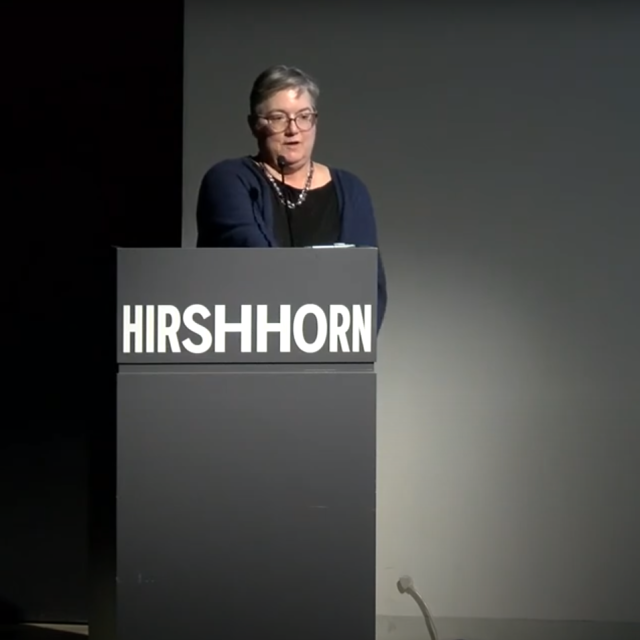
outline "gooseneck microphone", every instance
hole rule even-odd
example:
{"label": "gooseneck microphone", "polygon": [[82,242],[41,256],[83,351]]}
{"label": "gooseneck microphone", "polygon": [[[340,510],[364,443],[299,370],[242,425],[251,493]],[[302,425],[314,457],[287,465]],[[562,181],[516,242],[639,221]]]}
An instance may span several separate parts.
{"label": "gooseneck microphone", "polygon": [[286,158],[280,154],[276,159],[276,161],[281,175],[281,179],[283,186],[282,193],[284,201],[284,206],[290,238],[291,246],[294,247],[295,245],[291,220],[291,208],[289,205],[288,195],[286,190],[285,175],[284,170],[287,164]]}

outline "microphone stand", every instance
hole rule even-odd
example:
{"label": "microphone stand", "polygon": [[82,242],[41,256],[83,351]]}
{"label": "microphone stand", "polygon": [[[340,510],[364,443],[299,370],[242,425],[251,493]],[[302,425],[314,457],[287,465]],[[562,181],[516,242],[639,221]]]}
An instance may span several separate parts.
{"label": "microphone stand", "polygon": [[291,218],[291,210],[288,204],[289,202],[286,190],[286,186],[284,169],[286,165],[286,159],[281,155],[277,157],[277,163],[280,170],[281,179],[283,186],[282,194],[283,194],[285,214],[287,222],[290,237],[291,247],[295,247]]}

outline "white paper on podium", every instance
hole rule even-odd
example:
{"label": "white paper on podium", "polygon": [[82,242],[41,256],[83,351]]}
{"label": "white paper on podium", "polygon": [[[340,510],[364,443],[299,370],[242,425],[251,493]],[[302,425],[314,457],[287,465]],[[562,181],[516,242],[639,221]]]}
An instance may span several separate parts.
{"label": "white paper on podium", "polygon": [[324,245],[313,245],[307,248],[319,249],[324,248],[351,248],[357,246],[353,244],[339,243],[334,243],[336,244]]}

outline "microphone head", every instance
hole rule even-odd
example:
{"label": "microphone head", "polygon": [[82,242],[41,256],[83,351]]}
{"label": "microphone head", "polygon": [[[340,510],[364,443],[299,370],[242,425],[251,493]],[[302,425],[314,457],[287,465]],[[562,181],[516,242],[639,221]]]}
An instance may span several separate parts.
{"label": "microphone head", "polygon": [[413,588],[414,585],[413,580],[410,576],[404,575],[399,579],[397,583],[397,587],[400,593],[404,593],[409,590]]}
{"label": "microphone head", "polygon": [[287,164],[287,162],[284,156],[280,155],[276,159],[278,167],[282,170]]}

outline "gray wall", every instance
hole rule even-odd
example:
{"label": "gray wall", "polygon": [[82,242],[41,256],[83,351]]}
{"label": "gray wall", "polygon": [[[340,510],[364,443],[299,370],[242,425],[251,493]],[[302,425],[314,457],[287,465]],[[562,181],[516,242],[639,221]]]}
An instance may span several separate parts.
{"label": "gray wall", "polygon": [[195,201],[201,176],[212,162],[255,150],[244,120],[253,77],[270,63],[296,64],[314,74],[322,85],[317,160],[353,170],[368,183],[376,206],[381,243],[388,270],[390,307],[379,344],[378,609],[380,616],[415,616],[415,603],[395,590],[399,575],[410,573],[436,617],[550,620],[640,621],[640,402],[639,212],[640,12],[631,2],[590,10],[539,8],[500,9],[497,3],[437,10],[407,2],[382,10],[330,5],[312,14],[308,8],[277,10],[270,4],[222,9],[194,0],[187,2],[185,30],[184,245],[195,243]]}

